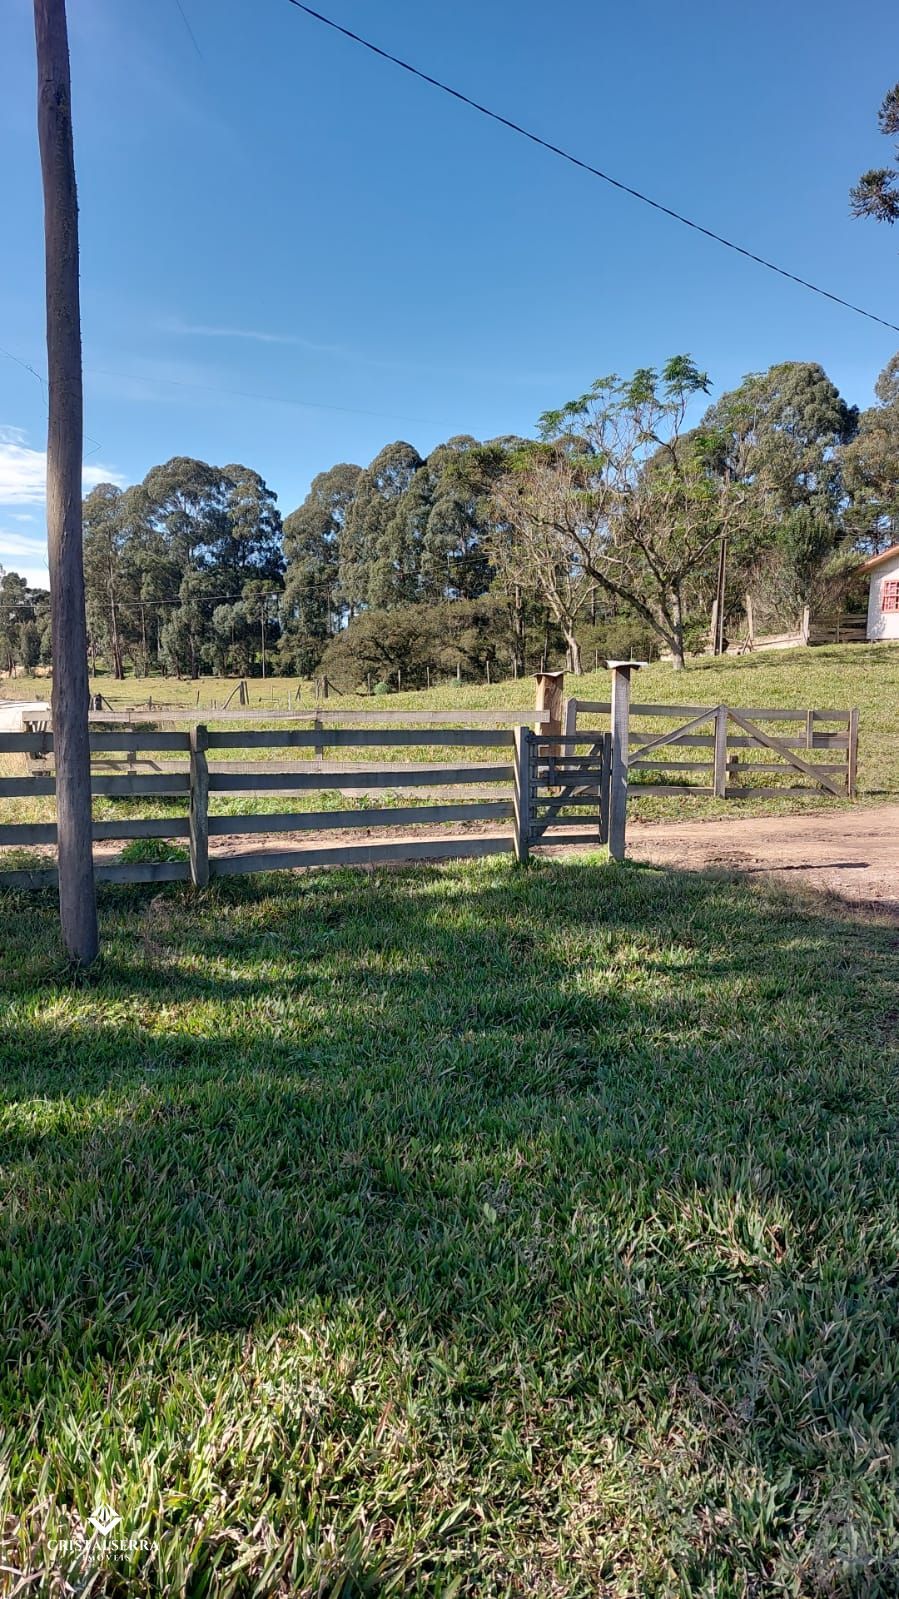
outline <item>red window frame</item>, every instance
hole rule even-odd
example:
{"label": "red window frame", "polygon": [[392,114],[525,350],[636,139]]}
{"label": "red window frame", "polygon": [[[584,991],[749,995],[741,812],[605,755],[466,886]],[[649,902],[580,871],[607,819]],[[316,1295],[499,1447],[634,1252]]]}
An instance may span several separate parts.
{"label": "red window frame", "polygon": [[882,613],[892,613],[899,612],[899,578],[895,579],[884,579],[881,584],[880,601],[880,608]]}

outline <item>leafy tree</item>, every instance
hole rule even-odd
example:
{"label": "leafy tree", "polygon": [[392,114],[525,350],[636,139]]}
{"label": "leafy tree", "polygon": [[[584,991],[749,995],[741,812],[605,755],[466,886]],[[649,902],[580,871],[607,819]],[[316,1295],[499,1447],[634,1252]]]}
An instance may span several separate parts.
{"label": "leafy tree", "polygon": [[[88,617],[93,648],[102,652],[117,677],[122,677],[129,659],[144,673],[155,663],[195,677],[210,662],[224,662],[223,636],[242,670],[250,670],[257,654],[252,644],[252,618],[258,611],[257,584],[270,594],[280,589],[283,566],[280,517],[273,494],[256,471],[238,464],[220,468],[189,458],[179,457],[152,469],[141,484],[124,491],[107,484],[94,489],[84,502],[85,566]],[[246,595],[250,610],[212,624],[214,608],[242,602]],[[279,635],[272,615],[271,638]]]}
{"label": "leafy tree", "polygon": [[381,451],[358,479],[355,495],[347,513],[341,541],[339,570],[341,594],[351,616],[366,606],[386,606],[414,602],[417,591],[417,553],[400,504],[423,460],[413,446],[400,440]]}
{"label": "leafy tree", "polygon": [[713,466],[720,439],[700,432],[685,438],[684,423],[692,397],[708,391],[708,379],[687,355],[671,358],[660,371],[641,368],[627,381],[614,376],[598,379],[587,393],[541,418],[541,441],[523,453],[497,493],[511,529],[510,543],[517,556],[522,581],[538,590],[557,619],[565,606],[578,610],[592,585],[645,621],[667,646],[677,667],[684,666],[686,608],[691,582],[708,563],[721,538],[734,524],[743,497]]}
{"label": "leafy tree", "polygon": [[276,496],[258,473],[247,467],[236,464],[222,468],[222,477],[227,482],[226,523],[220,547],[206,557],[223,578],[230,574],[236,582],[263,581],[269,589],[280,586],[283,577],[282,526]]}
{"label": "leafy tree", "polygon": [[565,639],[568,670],[579,675],[582,669],[578,624],[595,581],[571,537],[569,514],[584,503],[583,457],[572,459],[565,444],[541,448],[529,447],[511,461],[511,468],[494,489],[494,502],[503,522],[503,533],[493,540],[493,561],[508,593],[522,585],[539,593]]}
{"label": "leafy tree", "polygon": [[492,579],[489,543],[491,527],[490,489],[504,463],[502,449],[480,444],[470,436],[458,436],[437,447],[429,456],[407,491],[403,509],[411,534],[410,541],[419,556],[419,591],[424,601],[474,599],[486,592]]}
{"label": "leafy tree", "polygon": [[283,608],[285,630],[281,653],[281,663],[307,675],[316,667],[327,641],[337,629],[341,613],[339,586],[342,535],[348,512],[353,503],[362,468],[344,462],[315,477],[305,502],[284,521],[284,553],[287,564]]}
{"label": "leafy tree", "polygon": [[15,572],[5,572],[0,568],[0,668],[12,675],[18,666],[27,669],[37,664],[37,657],[33,660],[24,658],[31,655],[30,634],[26,636],[24,630],[35,625],[35,606],[33,596],[24,578]]}
{"label": "leafy tree", "polygon": [[341,688],[354,690],[367,682],[386,681],[394,686],[420,687],[425,681],[432,639],[424,607],[409,605],[381,610],[369,609],[356,616],[329,644],[321,660],[322,670]]}
{"label": "leafy tree", "polygon": [[[893,166],[868,170],[850,190],[850,208],[854,217],[871,217],[879,221],[894,223],[899,217],[899,147]],[[881,133],[888,137],[899,135],[899,82],[886,93],[878,114],[878,123]]]}
{"label": "leafy tree", "polygon": [[783,514],[801,505],[814,507],[835,518],[840,498],[839,447],[852,437],[857,423],[857,409],[848,406],[819,363],[787,362],[772,366],[767,372],[748,375],[737,389],[726,393],[703,415],[701,431],[720,436],[717,464],[732,480],[756,486],[776,513]]}
{"label": "leafy tree", "polygon": [[18,670],[31,673],[38,664],[49,662],[49,595],[47,591],[29,587],[25,579],[16,572],[6,572],[0,567],[0,670],[13,674]]}
{"label": "leafy tree", "polygon": [[878,553],[899,540],[899,356],[897,352],[878,378],[875,388],[877,404],[860,415],[857,435],[842,451],[842,468],[849,504],[845,519],[847,528],[857,548],[864,554]]}
{"label": "leafy tree", "polygon": [[351,690],[369,682],[385,681],[395,688],[423,688],[430,679],[459,676],[483,681],[491,665],[499,662],[503,623],[502,605],[489,594],[472,601],[445,601],[433,606],[418,604],[362,612],[329,643],[321,662],[322,670],[340,687]]}
{"label": "leafy tree", "polygon": [[83,546],[88,628],[92,649],[102,651],[117,679],[124,678],[126,656],[133,641],[134,603],[139,590],[139,570],[129,558],[128,546],[130,526],[129,513],[134,509],[135,491],[124,492],[112,484],[99,484],[83,501]]}
{"label": "leafy tree", "polygon": [[748,375],[737,389],[727,392],[707,410],[700,425],[716,472],[745,490],[740,544],[732,549],[741,591],[763,572],[774,610],[792,613],[811,600],[816,574],[842,537],[841,510],[844,498],[842,475],[843,448],[858,428],[858,409],[848,406],[819,363],[789,362],[772,366],[767,372]]}

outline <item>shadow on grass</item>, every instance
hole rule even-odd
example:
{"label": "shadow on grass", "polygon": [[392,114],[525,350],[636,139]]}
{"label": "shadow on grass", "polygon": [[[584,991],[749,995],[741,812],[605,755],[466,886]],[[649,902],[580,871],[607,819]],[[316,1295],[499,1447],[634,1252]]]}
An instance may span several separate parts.
{"label": "shadow on grass", "polygon": [[809,912],[808,903],[725,879],[577,862],[370,874],[347,872],[223,884],[205,895],[108,891],[101,900],[108,952],[97,984],[77,991],[38,986],[55,908],[22,900],[8,936],[8,1009],[0,1049],[5,1098],[0,1293],[5,1307],[3,1400],[11,1411],[65,1391],[78,1371],[139,1366],[150,1340],[312,1324],[350,1304],[377,1341],[401,1340],[445,1361],[445,1403],[475,1409],[498,1391],[545,1393],[571,1413],[599,1409],[611,1431],[688,1415],[722,1457],[735,1453],[770,1478],[795,1473],[785,1515],[796,1515],[816,1471],[837,1485],[862,1459],[877,1483],[886,1439],[899,1433],[899,1309],[896,1302],[898,1104],[887,1058],[897,1003],[894,932]]}

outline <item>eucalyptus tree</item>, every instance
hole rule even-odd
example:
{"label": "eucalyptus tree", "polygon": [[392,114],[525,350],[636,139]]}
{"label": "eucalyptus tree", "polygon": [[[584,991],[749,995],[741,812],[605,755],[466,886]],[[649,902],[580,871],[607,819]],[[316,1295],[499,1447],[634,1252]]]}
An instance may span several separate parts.
{"label": "eucalyptus tree", "polygon": [[877,553],[899,541],[899,357],[899,352],[891,358],[875,384],[876,405],[861,412],[856,436],[842,452],[842,471],[848,502],[845,523],[856,547],[864,554]]}
{"label": "eucalyptus tree", "polygon": [[362,468],[343,462],[316,477],[304,502],[284,520],[283,540],[286,569],[283,607],[284,635],[281,654],[283,663],[307,675],[314,669],[328,640],[332,637],[341,620],[340,576],[341,542],[347,515],[354,499]]}
{"label": "eucalyptus tree", "polygon": [[417,553],[400,505],[423,461],[416,448],[403,440],[386,446],[360,475],[342,530],[339,565],[341,594],[350,616],[368,606],[387,606],[413,602],[417,596]]}
{"label": "eucalyptus tree", "polygon": [[742,548],[733,550],[742,586],[751,585],[763,572],[774,603],[787,612],[798,610],[812,598],[819,572],[841,540],[845,492],[843,480],[844,450],[859,425],[857,408],[849,406],[819,363],[785,362],[748,376],[707,410],[699,427],[713,446],[715,469],[745,490]]}

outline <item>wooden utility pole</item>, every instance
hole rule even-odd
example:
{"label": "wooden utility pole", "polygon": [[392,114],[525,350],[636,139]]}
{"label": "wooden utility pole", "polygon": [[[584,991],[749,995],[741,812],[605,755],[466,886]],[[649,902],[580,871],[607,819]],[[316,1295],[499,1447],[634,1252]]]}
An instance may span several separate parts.
{"label": "wooden utility pole", "polygon": [[716,596],[713,602],[711,636],[712,653],[717,656],[724,653],[725,629],[725,599],[727,544],[727,535],[722,535],[720,542],[716,586]]}
{"label": "wooden utility pole", "polygon": [[81,966],[90,966],[99,951],[93,863],[86,622],[82,549],[82,387],[77,196],[74,167],[70,79],[65,0],[34,0],[38,93],[38,127],[45,215],[46,306],[49,404],[47,462],[47,522],[51,600],[52,672],[52,714],[56,784],[58,882],[62,938],[71,960]]}

